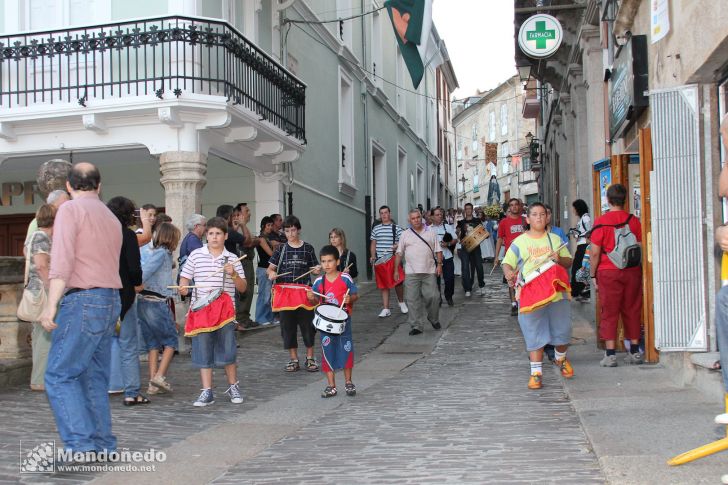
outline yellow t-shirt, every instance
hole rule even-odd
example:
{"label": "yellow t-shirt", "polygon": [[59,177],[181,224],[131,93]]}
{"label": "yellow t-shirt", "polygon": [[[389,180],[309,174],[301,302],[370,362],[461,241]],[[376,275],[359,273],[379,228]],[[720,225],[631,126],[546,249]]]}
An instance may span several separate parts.
{"label": "yellow t-shirt", "polygon": [[[544,256],[560,246],[562,242],[558,236],[552,233],[545,233],[542,237],[536,238],[524,233],[516,238],[511,245],[506,253],[503,263],[508,265],[517,270],[520,270],[521,277],[528,275],[540,262],[539,257]],[[572,257],[568,249],[565,245],[559,250],[558,255],[561,257]],[[560,293],[558,298],[561,299]]]}

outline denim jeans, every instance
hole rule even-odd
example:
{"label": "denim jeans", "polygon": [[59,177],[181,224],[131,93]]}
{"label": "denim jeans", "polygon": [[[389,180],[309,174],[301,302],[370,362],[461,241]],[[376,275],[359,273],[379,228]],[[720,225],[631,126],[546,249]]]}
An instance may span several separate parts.
{"label": "denim jeans", "polygon": [[116,450],[116,439],[112,432],[108,392],[111,340],[121,308],[118,289],[95,288],[74,293],[63,298],[55,321],[58,327],[52,331],[52,341],[45,378],[47,396],[56,421],[59,434],[66,447],[74,452]]}
{"label": "denim jeans", "polygon": [[176,350],[178,346],[178,336],[176,326],[169,306],[167,302],[163,300],[157,301],[149,301],[140,296],[137,300],[137,315],[139,320],[144,342],[143,350],[148,351],[165,347],[170,347]]}
{"label": "denim jeans", "polygon": [[462,284],[464,291],[468,292],[472,291],[475,273],[477,273],[479,287],[482,288],[485,286],[484,277],[484,271],[482,258],[480,248],[476,247],[473,251],[469,253],[464,249],[459,249],[459,256],[461,261],[462,273]]}
{"label": "denim jeans", "polygon": [[265,268],[256,268],[256,278],[258,286],[258,294],[256,303],[255,322],[260,323],[272,323],[274,318],[271,306],[271,291],[272,283],[268,278]]}
{"label": "denim jeans", "polygon": [[121,369],[122,379],[125,397],[133,398],[139,395],[140,389],[140,369],[138,339],[138,324],[137,303],[136,299],[125,315],[121,325],[118,341],[120,349]]}
{"label": "denim jeans", "polygon": [[717,341],[720,353],[720,358],[725,392],[728,393],[728,286],[721,288],[716,299],[716,318],[715,316]]}

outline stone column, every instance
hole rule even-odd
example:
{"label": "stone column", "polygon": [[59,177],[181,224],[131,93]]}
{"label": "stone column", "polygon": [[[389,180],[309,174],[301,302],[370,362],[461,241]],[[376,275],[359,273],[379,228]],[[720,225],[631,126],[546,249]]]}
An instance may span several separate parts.
{"label": "stone column", "polygon": [[174,224],[185,234],[184,227],[185,220],[193,213],[199,213],[201,209],[201,192],[206,183],[207,155],[197,152],[189,152],[180,151],[176,152],[163,152],[160,157],[160,170],[161,176],[160,181],[165,191],[165,211],[172,219]]}
{"label": "stone column", "polygon": [[572,111],[575,119],[574,130],[574,155],[575,161],[573,177],[575,182],[569,203],[578,198],[588,200],[591,195],[591,163],[588,158],[588,147],[589,127],[587,123],[586,112],[586,86],[582,74],[583,71],[581,67],[573,67],[569,72]]}

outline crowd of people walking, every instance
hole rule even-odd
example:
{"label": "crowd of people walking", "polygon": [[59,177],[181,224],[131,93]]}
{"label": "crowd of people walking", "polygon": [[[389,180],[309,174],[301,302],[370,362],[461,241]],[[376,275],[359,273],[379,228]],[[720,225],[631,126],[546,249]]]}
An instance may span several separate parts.
{"label": "crowd of people walking", "polygon": [[[126,197],[115,197],[104,204],[99,197],[101,173],[89,162],[69,166],[66,188],[51,192],[28,230],[25,247],[29,301],[35,305],[31,389],[46,391],[64,445],[74,451],[97,452],[117,447],[111,428],[109,393],[121,392],[124,406],[149,405],[151,396],[175,392],[168,376],[176,353],[190,351],[192,364],[199,369],[201,390],[193,406],[204,407],[215,403],[213,368],[224,368],[228,401],[237,405],[244,401],[236,363],[237,348],[236,331],[279,325],[283,350],[288,354],[283,371],[325,372],[327,381],[321,397],[337,396],[335,371],[343,370],[345,395],[355,396],[353,310],[358,297],[358,262],[341,227],[331,228],[327,244],[318,251],[302,238],[302,223],[296,216],[275,214],[261,218],[257,235],[250,230],[251,212],[246,203],[219,206],[213,218],[194,213],[180,226],[149,203],[139,207]],[[412,208],[405,224],[397,225],[388,206],[379,207],[379,218],[371,229],[367,258],[373,269],[382,304],[379,319],[391,317],[390,293],[393,288],[400,313],[407,314],[410,336],[422,335],[428,325],[439,332],[441,305],[454,306],[456,275],[461,275],[462,293],[465,299],[485,296],[485,275],[500,266],[511,301],[511,315],[517,316],[531,361],[528,388],[540,388],[543,352],[559,366],[565,379],[575,374],[566,356],[571,336],[570,296],[588,302],[591,287],[598,287],[611,304],[602,313],[601,335],[608,343],[603,366],[617,366],[614,356],[616,321],[622,314],[631,348],[626,363],[641,364],[639,324],[638,268],[619,266],[611,257],[622,249],[615,235],[639,234],[639,222],[623,211],[625,189],[617,184],[609,189],[610,211],[591,224],[587,204],[579,199],[572,204],[579,223],[572,229],[576,250],[572,260],[567,233],[552,225],[550,207],[536,202],[525,208],[519,199],[509,200],[498,217],[467,204],[461,210]],[[142,387],[142,361],[148,364],[148,384]],[[321,343],[321,359],[314,352],[317,332]],[[299,356],[299,331],[306,354]],[[176,318],[177,308],[185,308],[185,318]]]}

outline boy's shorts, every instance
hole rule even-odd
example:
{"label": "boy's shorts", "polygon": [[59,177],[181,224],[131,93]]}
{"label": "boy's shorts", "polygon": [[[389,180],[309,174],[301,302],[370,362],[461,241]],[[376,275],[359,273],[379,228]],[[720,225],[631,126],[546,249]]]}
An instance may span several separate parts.
{"label": "boy's shorts", "polygon": [[322,357],[321,371],[325,372],[331,372],[336,370],[353,368],[354,364],[354,353],[351,324],[351,317],[347,321],[346,328],[342,334],[332,334],[324,332],[320,332],[321,337]]}
{"label": "boy's shorts", "polygon": [[565,298],[557,302],[552,303],[534,312],[526,313],[519,313],[518,317],[518,321],[526,343],[526,350],[530,352],[541,349],[547,344],[551,344],[555,346],[570,344],[572,329],[570,310],[570,301]]}
{"label": "boy's shorts", "polygon": [[192,343],[192,364],[199,368],[206,368],[223,367],[236,362],[237,344],[235,330],[235,324],[231,322],[219,329],[212,332],[203,332],[191,337]]}

